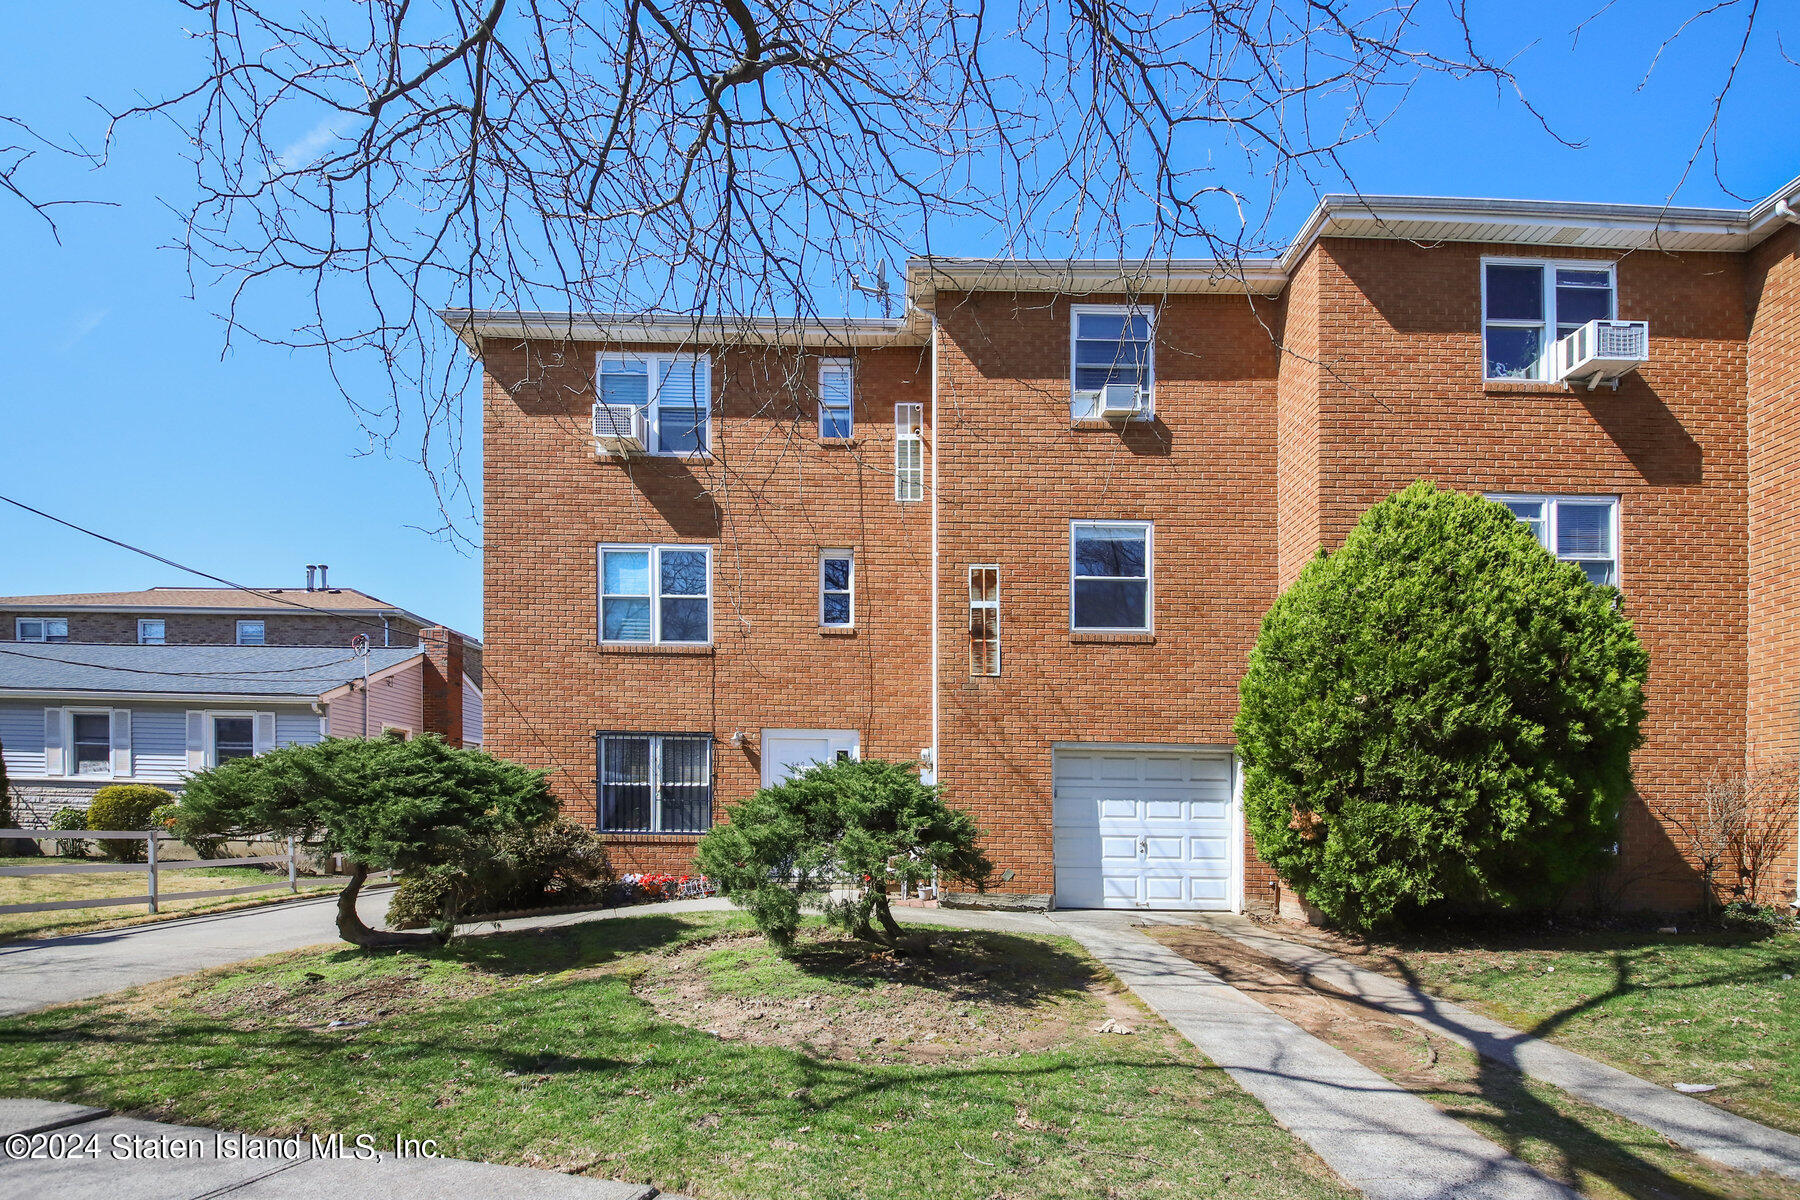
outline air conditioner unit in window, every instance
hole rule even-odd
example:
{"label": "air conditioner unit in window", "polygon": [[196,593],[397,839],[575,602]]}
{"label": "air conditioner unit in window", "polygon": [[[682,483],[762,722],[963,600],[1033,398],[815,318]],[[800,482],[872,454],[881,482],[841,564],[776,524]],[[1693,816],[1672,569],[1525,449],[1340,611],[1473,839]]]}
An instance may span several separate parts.
{"label": "air conditioner unit in window", "polygon": [[648,439],[646,411],[637,405],[596,403],[593,408],[593,430],[597,451],[614,454],[625,454],[644,449]]}
{"label": "air conditioner unit in window", "polygon": [[1111,383],[1101,389],[1099,408],[1102,415],[1108,417],[1127,417],[1139,414],[1145,410],[1146,393],[1133,383]]}
{"label": "air conditioner unit in window", "polygon": [[1593,320],[1556,342],[1553,362],[1556,379],[1565,383],[1585,382],[1591,391],[1599,382],[1611,382],[1616,388],[1618,379],[1648,360],[1648,322],[1637,321]]}

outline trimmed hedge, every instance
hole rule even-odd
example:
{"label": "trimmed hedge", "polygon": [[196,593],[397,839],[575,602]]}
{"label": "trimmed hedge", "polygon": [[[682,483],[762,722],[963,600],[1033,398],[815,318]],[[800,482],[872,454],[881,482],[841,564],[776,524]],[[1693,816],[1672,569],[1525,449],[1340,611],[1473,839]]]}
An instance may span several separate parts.
{"label": "trimmed hedge", "polygon": [[[87,829],[92,830],[150,830],[155,828],[152,818],[155,811],[174,802],[175,796],[163,788],[142,784],[122,784],[103,787],[95,792],[87,811]],[[123,862],[143,861],[146,856],[144,842],[120,839],[100,840],[101,851],[109,858]]]}
{"label": "trimmed hedge", "polygon": [[1267,613],[1243,683],[1236,732],[1245,765],[1245,812],[1260,857],[1339,924],[1363,929],[1448,902],[1508,906],[1544,904],[1607,860],[1616,841],[1619,809],[1631,787],[1629,756],[1639,744],[1648,658],[1614,588],[1593,585],[1575,564],[1557,561],[1502,504],[1420,482],[1368,509],[1340,551],[1314,559]]}

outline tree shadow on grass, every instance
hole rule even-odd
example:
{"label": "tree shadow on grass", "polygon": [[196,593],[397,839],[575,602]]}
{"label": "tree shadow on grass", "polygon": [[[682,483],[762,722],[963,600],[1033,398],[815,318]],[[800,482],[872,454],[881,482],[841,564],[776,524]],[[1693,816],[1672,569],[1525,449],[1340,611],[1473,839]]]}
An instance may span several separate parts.
{"label": "tree shadow on grass", "polygon": [[[1631,959],[1623,953],[1612,954],[1612,980],[1607,988],[1543,1018],[1526,1030],[1509,1037],[1466,1026],[1423,987],[1420,979],[1403,960],[1393,959],[1393,967],[1416,992],[1420,1017],[1469,1041],[1476,1050],[1476,1074],[1471,1091],[1492,1106],[1492,1112],[1478,1108],[1458,1109],[1452,1102],[1440,1101],[1452,1115],[1480,1126],[1512,1154],[1523,1156],[1532,1142],[1554,1149],[1546,1172],[1584,1188],[1597,1178],[1634,1200],[1711,1200],[1744,1193],[1719,1190],[1696,1180],[1673,1175],[1629,1143],[1542,1100],[1527,1085],[1527,1075],[1519,1057],[1520,1047],[1532,1039],[1542,1039],[1577,1017],[1642,988],[1634,981]],[[1664,1142],[1663,1135],[1596,1108],[1596,1120],[1619,1120],[1646,1146]],[[1391,1010],[1371,1000],[1348,995],[1334,988],[1332,992],[1377,1015],[1391,1015]],[[1724,981],[1710,979],[1677,986],[1709,986]],[[1569,1096],[1573,1104],[1588,1105],[1579,1097]],[[1782,1195],[1779,1184],[1765,1194]],[[1718,1164],[1708,1163],[1719,1172],[1729,1170]]]}

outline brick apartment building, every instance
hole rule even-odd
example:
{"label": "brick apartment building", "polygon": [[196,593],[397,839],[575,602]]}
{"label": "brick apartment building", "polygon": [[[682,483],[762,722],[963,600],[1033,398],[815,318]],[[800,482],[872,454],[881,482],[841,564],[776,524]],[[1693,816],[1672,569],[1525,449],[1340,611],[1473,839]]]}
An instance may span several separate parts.
{"label": "brick apartment building", "polygon": [[[917,760],[979,819],[998,870],[995,901],[1072,906],[1232,908],[1267,900],[1273,880],[1244,838],[1231,734],[1239,679],[1266,608],[1319,546],[1337,546],[1367,506],[1420,478],[1504,499],[1552,550],[1620,589],[1652,657],[1648,719],[1610,891],[1630,906],[1681,907],[1697,900],[1696,878],[1665,815],[1716,769],[1800,752],[1800,229],[1785,202],[1793,187],[1748,210],[1396,197],[1326,197],[1278,258],[1136,264],[932,259],[909,263],[905,318],[789,322],[444,312],[485,369],[486,650],[509,693],[487,716],[488,748],[551,769],[564,808],[606,830],[621,869],[680,868],[727,804],[800,764],[840,754]],[[1648,323],[1616,382],[1564,384],[1558,341],[1596,320]],[[1772,884],[1792,896],[1795,863],[1789,850]]]}

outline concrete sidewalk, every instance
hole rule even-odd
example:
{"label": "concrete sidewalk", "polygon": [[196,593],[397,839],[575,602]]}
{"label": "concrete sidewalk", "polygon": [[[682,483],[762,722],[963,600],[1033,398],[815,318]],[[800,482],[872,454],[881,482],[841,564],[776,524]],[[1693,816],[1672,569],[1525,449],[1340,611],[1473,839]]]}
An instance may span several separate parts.
{"label": "concrete sidewalk", "polygon": [[[264,1138],[106,1115],[105,1111],[43,1100],[0,1100],[0,1195],[78,1200],[205,1200],[215,1197],[255,1200],[303,1195],[355,1195],[360,1200],[465,1200],[472,1196],[505,1200],[650,1200],[660,1193],[651,1185],[590,1179],[553,1172],[396,1152],[391,1131],[346,1131],[342,1142]],[[366,1150],[354,1140],[363,1132],[375,1139]]]}
{"label": "concrete sidewalk", "polygon": [[1652,1083],[1429,994],[1420,989],[1267,930],[1244,917],[1227,914],[1194,914],[1190,922],[1214,931],[1298,971],[1358,1001],[1419,1024],[1487,1058],[1650,1129],[1703,1157],[1741,1171],[1773,1173],[1800,1180],[1800,1138],[1736,1115],[1714,1105]]}
{"label": "concrete sidewalk", "polygon": [[[336,895],[226,912],[0,945],[0,1016],[9,1016],[298,947],[336,940]],[[378,924],[385,916],[391,888],[364,889],[358,908],[365,921]]]}
{"label": "concrete sidewalk", "polygon": [[1374,1200],[1575,1200],[1579,1193],[1549,1179],[1474,1130],[1320,1040],[1132,927],[1143,918],[1136,913],[1058,912],[1045,923],[1076,940],[1120,978],[1141,999],[1262,1103],[1282,1126],[1307,1143],[1342,1179]]}

